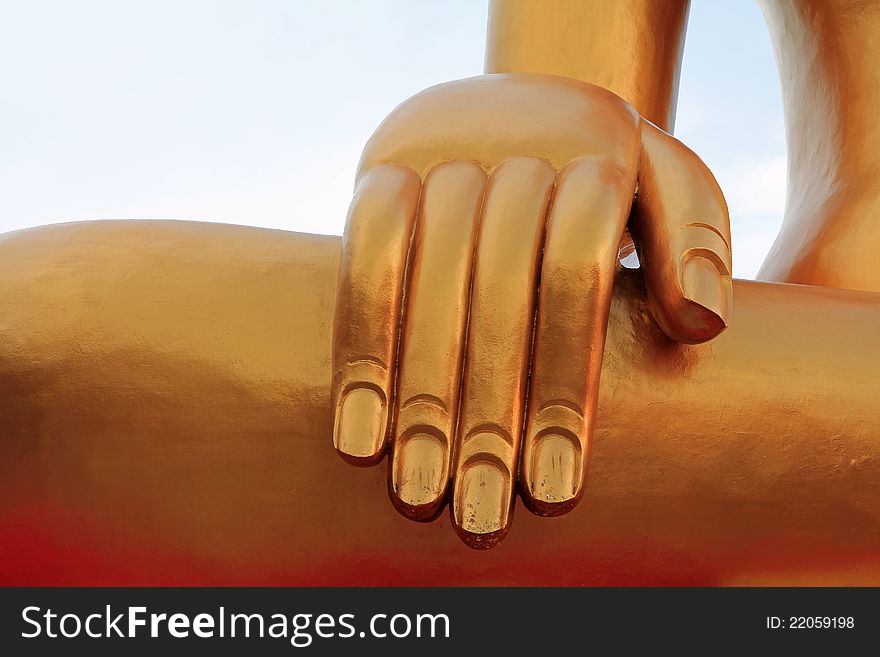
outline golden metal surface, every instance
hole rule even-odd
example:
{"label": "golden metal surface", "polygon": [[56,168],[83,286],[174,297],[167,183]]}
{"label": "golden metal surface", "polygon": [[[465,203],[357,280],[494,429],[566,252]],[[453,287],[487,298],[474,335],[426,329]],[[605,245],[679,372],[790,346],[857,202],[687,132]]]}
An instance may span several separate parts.
{"label": "golden metal surface", "polygon": [[[507,531],[518,480],[527,506],[540,515],[557,515],[573,509],[583,495],[613,272],[618,252],[627,248],[626,223],[638,249],[654,316],[669,338],[688,343],[708,341],[726,327],[731,311],[731,244],[726,202],[711,173],[692,152],[657,126],[672,126],[688,2],[679,0],[607,2],[496,0],[490,7],[485,76],[433,87],[404,102],[379,127],[364,151],[358,175],[357,197],[344,241],[334,347],[335,446],[346,460],[373,466],[391,445],[393,463],[390,494],[399,511],[424,522],[436,517],[450,491],[453,524],[465,543],[481,548],[497,545]],[[785,225],[762,271],[765,278],[880,291],[880,273],[871,247],[880,241],[872,211],[876,185],[877,47],[869,37],[880,32],[880,3],[781,1],[765,4],[784,76],[791,152],[789,201]],[[422,180],[437,167],[476,165],[487,175],[477,233],[472,210],[480,192],[469,188],[459,201],[468,207],[449,229],[476,242],[472,272],[462,265],[449,281],[440,268],[409,280],[405,237],[435,212],[436,194],[417,211],[412,197],[386,213],[361,211],[364,196],[382,208],[394,203],[393,193],[373,179],[387,169]],[[377,417],[351,424],[350,391],[376,399]],[[448,296],[448,325],[424,321],[420,307]],[[421,259],[447,248],[440,239],[421,236],[416,249]],[[392,214],[396,239],[368,243],[357,236],[385,231]],[[407,372],[401,391],[394,386],[400,370]],[[459,257],[470,253],[459,243]]]}
{"label": "golden metal surface", "polygon": [[[466,543],[477,548],[493,547],[508,533],[518,479],[528,508],[541,515],[558,515],[572,509],[583,495],[613,277],[627,221],[640,251],[654,315],[666,334],[682,343],[704,342],[725,329],[731,309],[730,231],[726,204],[713,176],[691,151],[637,114],[631,106],[599,86],[559,76],[513,73],[482,76],[430,88],[399,106],[370,139],[361,160],[357,190],[343,242],[334,336],[334,444],[343,457],[354,464],[373,465],[383,457],[390,440],[392,455],[390,490],[394,504],[407,517],[428,522],[440,513],[449,494],[454,527]],[[416,228],[409,270],[406,256],[414,224]],[[425,180],[419,204],[417,186]]]}
{"label": "golden metal surface", "polygon": [[[790,160],[787,219],[761,274],[769,279],[865,291],[732,281],[727,206],[713,177],[697,156],[670,135],[688,4],[685,0],[494,0],[490,10],[485,76],[435,86],[405,102],[379,127],[364,151],[345,236],[339,240],[236,227],[159,222],[68,225],[0,237],[0,575],[5,583],[334,583],[339,584],[880,583],[880,402],[876,345],[880,316],[877,210],[880,3],[852,0],[766,0],[763,4],[782,73]],[[519,530],[497,549],[480,556],[457,543],[443,520],[418,526],[404,520],[436,520],[448,502],[453,530],[471,547],[495,547],[510,530],[517,494],[535,515],[570,515],[551,521],[520,513]],[[639,251],[641,272],[619,272],[618,251],[628,246],[627,227]],[[389,471],[346,469],[327,444],[331,434],[337,452],[356,465],[377,465],[390,450]],[[381,500],[386,485],[399,516]]]}
{"label": "golden metal surface", "polygon": [[671,131],[674,119],[689,0],[490,0],[485,69],[486,73],[539,73],[557,75],[592,83],[612,91],[632,105],[647,119],[663,129]]}
{"label": "golden metal surface", "polygon": [[736,281],[734,320],[728,330],[706,345],[681,345],[666,339],[651,317],[639,272],[619,272],[610,315],[587,497],[570,515],[548,519],[517,512],[514,530],[496,549],[477,553],[458,542],[446,517],[429,524],[410,523],[385,500],[386,468],[351,469],[330,448],[331,331],[340,243],[339,239],[232,226],[170,222],[99,222],[53,226],[0,237],[0,427],[0,579],[6,583],[423,584],[880,584],[880,439],[877,427],[880,360],[872,356],[880,326],[880,298],[872,294],[802,286]]}
{"label": "golden metal surface", "polygon": [[880,258],[876,255],[880,237],[880,187],[877,182],[880,171],[880,124],[877,119],[880,102],[880,2],[859,0],[761,0],[779,65],[785,111],[788,152],[788,193],[784,225],[758,276],[764,279],[880,292]]}

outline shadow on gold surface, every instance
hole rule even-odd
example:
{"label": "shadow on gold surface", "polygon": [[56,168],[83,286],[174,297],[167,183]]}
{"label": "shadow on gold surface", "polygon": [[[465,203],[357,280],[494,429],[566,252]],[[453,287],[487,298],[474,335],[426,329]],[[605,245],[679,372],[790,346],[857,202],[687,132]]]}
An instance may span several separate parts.
{"label": "shadow on gold surface", "polygon": [[602,377],[594,452],[584,501],[571,515],[547,520],[517,509],[514,532],[496,549],[478,554],[458,542],[445,515],[430,525],[410,523],[387,502],[385,467],[355,471],[330,448],[330,350],[339,239],[276,231],[184,222],[103,222],[59,225],[0,236],[0,477],[0,579],[3,583],[90,584],[880,584],[880,438],[877,433],[879,362],[872,354],[880,331],[880,298],[874,294],[737,280],[735,319],[730,329],[706,346],[677,345],[661,334],[648,313],[639,272],[621,272],[616,282]]}

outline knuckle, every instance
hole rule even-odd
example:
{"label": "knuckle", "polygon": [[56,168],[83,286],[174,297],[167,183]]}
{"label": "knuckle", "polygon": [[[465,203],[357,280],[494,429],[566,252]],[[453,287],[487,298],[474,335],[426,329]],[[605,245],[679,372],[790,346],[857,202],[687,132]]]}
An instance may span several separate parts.
{"label": "knuckle", "polygon": [[535,413],[530,423],[531,427],[530,435],[533,441],[537,439],[542,435],[549,432],[563,432],[574,441],[577,446],[581,447],[580,436],[584,433],[585,421],[585,416],[582,404],[566,399],[556,399],[543,404]]}
{"label": "knuckle", "polygon": [[535,181],[546,182],[555,180],[557,171],[545,158],[535,156],[517,155],[502,160],[493,170],[493,177],[514,176],[528,182]]}
{"label": "knuckle", "polygon": [[730,242],[729,225],[725,222],[701,221],[695,221],[684,225],[683,229],[697,229],[691,232],[698,236],[697,239],[713,239],[701,231],[708,231],[716,236],[721,240],[728,250],[730,249]]}
{"label": "knuckle", "polygon": [[722,277],[730,277],[732,273],[731,268],[731,261],[729,251],[723,247],[714,249],[703,245],[698,245],[683,250],[681,256],[681,262],[683,263],[696,256],[704,258],[714,265],[718,272]]}
{"label": "knuckle", "polygon": [[355,193],[355,202],[361,197],[365,191],[378,187],[384,190],[390,196],[396,192],[400,194],[410,190],[414,186],[420,185],[421,181],[418,174],[411,168],[402,164],[391,162],[385,162],[374,165],[359,175]]}
{"label": "knuckle", "polygon": [[573,160],[561,170],[559,178],[560,186],[564,183],[570,181],[578,185],[591,185],[600,188],[615,187],[623,182],[634,178],[635,174],[634,167],[627,166],[622,160],[605,154],[587,154]]}
{"label": "knuckle", "polygon": [[432,167],[426,176],[425,180],[435,179],[439,176],[447,175],[459,177],[466,176],[471,176],[481,178],[485,178],[485,172],[483,166],[475,160],[454,159],[441,162]]}
{"label": "knuckle", "polygon": [[400,403],[397,414],[396,433],[401,439],[414,433],[442,434],[444,444],[447,442],[451,427],[451,417],[447,405],[441,398],[431,394],[418,394],[408,397]]}
{"label": "knuckle", "polygon": [[473,463],[483,460],[489,460],[502,465],[507,471],[511,471],[514,460],[514,453],[513,440],[508,432],[496,424],[486,424],[475,427],[462,438],[459,450],[459,469],[463,469]]}

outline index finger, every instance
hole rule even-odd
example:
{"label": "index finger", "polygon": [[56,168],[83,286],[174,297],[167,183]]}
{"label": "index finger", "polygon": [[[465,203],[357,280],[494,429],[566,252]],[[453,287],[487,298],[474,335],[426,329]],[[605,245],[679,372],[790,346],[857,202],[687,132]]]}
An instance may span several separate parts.
{"label": "index finger", "polygon": [[389,432],[389,419],[407,254],[420,193],[420,179],[411,169],[385,163],[368,172],[359,183],[350,210],[343,241],[337,291],[332,351],[333,367],[332,394],[334,414],[334,446],[344,459],[358,465],[372,465],[382,459]]}

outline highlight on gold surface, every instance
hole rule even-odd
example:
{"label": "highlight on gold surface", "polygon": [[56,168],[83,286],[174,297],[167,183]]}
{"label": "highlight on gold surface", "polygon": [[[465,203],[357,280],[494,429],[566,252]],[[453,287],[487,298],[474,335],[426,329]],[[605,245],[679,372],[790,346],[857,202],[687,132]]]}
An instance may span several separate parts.
{"label": "highlight on gold surface", "polygon": [[[786,221],[762,274],[773,282],[732,281],[729,216],[721,190],[701,159],[671,135],[688,1],[495,0],[491,2],[485,75],[435,86],[404,102],[378,127],[363,153],[343,240],[278,231],[182,222],[98,222],[45,227],[0,236],[0,578],[6,583],[103,584],[880,584],[880,357],[880,268],[876,178],[880,2],[763,0],[783,76],[790,172]],[[622,271],[617,261],[632,235],[641,269]],[[527,509],[511,530],[517,495]]]}
{"label": "highlight on gold surface", "polygon": [[540,515],[558,515],[571,510],[583,494],[613,279],[627,222],[639,248],[653,313],[667,335],[678,342],[697,343],[711,339],[726,327],[731,310],[731,260],[728,212],[720,189],[705,165],[682,144],[643,119],[623,100],[596,85],[556,76],[510,73],[473,78],[431,88],[399,106],[373,135],[362,157],[355,198],[343,242],[333,344],[334,445],[351,463],[374,465],[391,445],[390,490],[394,505],[410,519],[433,520],[450,496],[453,525],[471,547],[492,547],[510,528],[518,478],[526,506]]}

